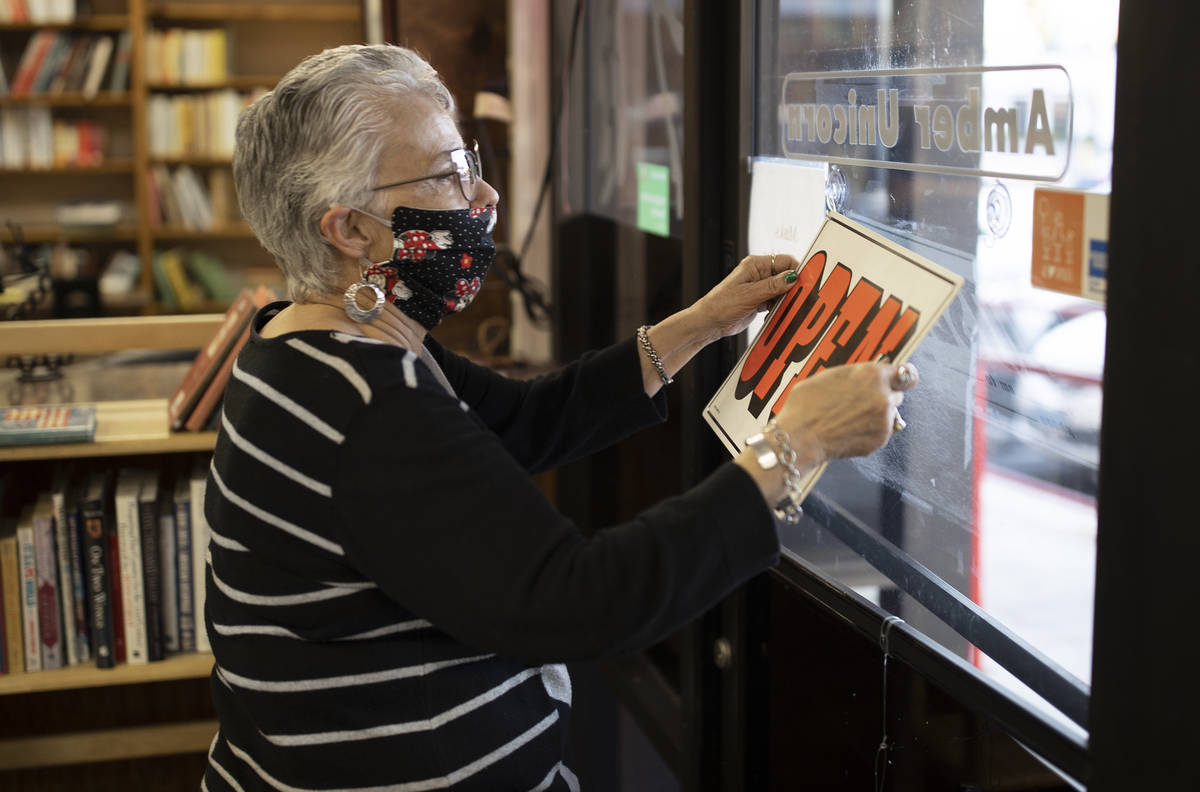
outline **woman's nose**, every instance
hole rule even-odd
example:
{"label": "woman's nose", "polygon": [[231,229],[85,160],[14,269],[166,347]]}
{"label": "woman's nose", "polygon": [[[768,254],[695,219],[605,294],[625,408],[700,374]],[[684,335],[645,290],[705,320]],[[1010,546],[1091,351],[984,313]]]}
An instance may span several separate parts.
{"label": "woman's nose", "polygon": [[483,178],[478,179],[476,194],[474,199],[470,204],[472,208],[477,208],[489,206],[494,207],[499,203],[500,197],[497,191]]}

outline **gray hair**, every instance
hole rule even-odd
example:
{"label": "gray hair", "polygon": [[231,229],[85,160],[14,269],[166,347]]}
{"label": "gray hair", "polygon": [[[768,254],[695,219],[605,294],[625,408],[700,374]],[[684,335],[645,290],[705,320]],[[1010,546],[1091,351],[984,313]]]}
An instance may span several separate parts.
{"label": "gray hair", "polygon": [[452,116],[455,111],[454,100],[437,73],[420,55],[403,47],[384,45],[343,45],[306,58],[282,78],[274,90],[262,96],[240,114],[236,131],[233,172],[239,207],[260,242],[273,256],[285,275],[291,299],[302,300],[347,286],[336,282],[334,250],[319,230],[320,217],[333,206],[346,205],[374,210],[377,196],[369,190],[397,103],[389,100],[415,95],[425,96]]}

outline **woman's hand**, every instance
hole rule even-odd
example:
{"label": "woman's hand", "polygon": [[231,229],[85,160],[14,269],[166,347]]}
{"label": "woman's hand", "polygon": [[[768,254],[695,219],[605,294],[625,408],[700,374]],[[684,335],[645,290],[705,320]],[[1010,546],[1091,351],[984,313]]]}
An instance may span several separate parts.
{"label": "woman's hand", "polygon": [[814,464],[835,458],[866,455],[883,446],[896,430],[899,407],[906,391],[915,386],[918,380],[917,368],[912,364],[858,363],[826,369],[793,386],[776,420],[777,424],[791,435],[796,451]]}
{"label": "woman's hand", "polygon": [[769,309],[773,299],[786,292],[796,280],[794,272],[799,263],[791,255],[780,254],[767,256],[746,256],[734,270],[691,307],[698,325],[708,334],[708,342],[742,332],[748,327],[755,314]]}

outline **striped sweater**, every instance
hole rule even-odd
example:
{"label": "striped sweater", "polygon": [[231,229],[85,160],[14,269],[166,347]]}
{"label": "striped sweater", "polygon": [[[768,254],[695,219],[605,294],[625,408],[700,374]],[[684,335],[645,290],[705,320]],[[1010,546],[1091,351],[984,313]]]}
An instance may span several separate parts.
{"label": "striped sweater", "polygon": [[599,449],[664,418],[665,401],[645,397],[634,340],[589,355],[556,374],[529,382],[511,381],[427,342],[425,359],[397,347],[335,332],[309,330],[266,339],[258,331],[286,302],[260,310],[227,389],[204,507],[212,529],[207,577],[206,623],[216,661],[211,684],[220,725],[202,786],[208,790],[574,790],[579,785],[563,759],[572,688],[563,662],[644,648],[682,625],[778,557],[778,542],[770,513],[752,481],[739,467],[727,464],[696,488],[588,539],[550,505],[528,476]]}

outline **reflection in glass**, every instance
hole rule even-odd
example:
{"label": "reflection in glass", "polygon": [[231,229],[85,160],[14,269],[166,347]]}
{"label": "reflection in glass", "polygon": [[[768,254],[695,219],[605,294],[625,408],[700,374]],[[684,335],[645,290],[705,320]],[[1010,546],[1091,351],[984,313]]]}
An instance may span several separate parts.
{"label": "reflection in glass", "polygon": [[[1031,286],[1034,180],[978,175],[994,168],[986,153],[951,149],[953,172],[926,172],[838,162],[845,185],[845,214],[967,278],[965,289],[913,358],[922,371],[922,385],[904,403],[908,428],[882,451],[868,458],[832,465],[816,489],[819,496],[859,520],[980,606],[995,620],[1079,680],[1090,679],[1099,423],[1105,323],[1103,305]],[[1117,1],[1038,0],[1017,4],[995,0],[865,0],[837,5],[808,0],[786,0],[760,7],[757,53],[756,156],[786,157],[787,129],[780,112],[788,74],[921,69],[955,70],[1040,64],[1061,66],[1070,79],[1071,123],[1053,131],[1070,137],[1070,161],[1056,186],[1106,193],[1111,166]],[[913,585],[889,579],[813,519],[784,536],[786,548],[862,592],[1048,712],[1053,709],[902,590]],[[930,159],[918,136],[900,137],[888,161],[920,162]],[[978,83],[985,93],[1028,92],[1028,86]],[[899,92],[900,113],[914,113],[914,96]]]}

